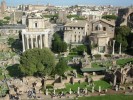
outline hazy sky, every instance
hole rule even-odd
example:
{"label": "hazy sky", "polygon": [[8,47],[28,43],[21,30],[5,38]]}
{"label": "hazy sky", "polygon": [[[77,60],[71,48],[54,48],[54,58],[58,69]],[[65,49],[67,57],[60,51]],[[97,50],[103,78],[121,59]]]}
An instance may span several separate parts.
{"label": "hazy sky", "polygon": [[[133,0],[9,0],[5,0],[7,3],[7,5],[12,5],[27,4],[37,4],[37,1],[40,3],[38,4],[48,4],[49,3],[53,5],[73,5],[79,4],[83,5],[81,4],[92,5],[108,5],[123,6],[131,6],[129,5],[133,4]],[[1,1],[3,0],[0,0]]]}

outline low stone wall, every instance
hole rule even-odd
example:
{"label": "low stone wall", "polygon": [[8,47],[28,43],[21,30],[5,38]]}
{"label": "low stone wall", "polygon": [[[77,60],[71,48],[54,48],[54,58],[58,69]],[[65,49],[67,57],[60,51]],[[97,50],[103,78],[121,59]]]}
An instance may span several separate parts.
{"label": "low stone wall", "polygon": [[99,75],[97,76],[92,76],[93,81],[97,81],[102,79],[106,76],[104,75]]}

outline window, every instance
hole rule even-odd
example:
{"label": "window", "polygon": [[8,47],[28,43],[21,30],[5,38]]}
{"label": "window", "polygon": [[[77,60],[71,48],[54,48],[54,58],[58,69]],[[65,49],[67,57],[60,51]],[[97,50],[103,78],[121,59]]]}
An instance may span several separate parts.
{"label": "window", "polygon": [[95,27],[95,30],[98,30],[98,27]]}
{"label": "window", "polygon": [[69,28],[72,29],[72,27]]}
{"label": "window", "polygon": [[80,42],[80,34],[79,37],[78,41]]}
{"label": "window", "polygon": [[72,28],[75,29],[75,27]]}
{"label": "window", "polygon": [[103,31],[106,31],[106,27],[103,27]]}
{"label": "window", "polygon": [[39,27],[38,26],[36,21],[35,24],[35,28]]}
{"label": "window", "polygon": [[75,43],[76,41],[76,34],[75,36]]}
{"label": "window", "polygon": [[80,27],[77,28],[80,29]]}
{"label": "window", "polygon": [[106,52],[105,51],[105,46],[100,46],[99,48],[99,52],[102,53]]}

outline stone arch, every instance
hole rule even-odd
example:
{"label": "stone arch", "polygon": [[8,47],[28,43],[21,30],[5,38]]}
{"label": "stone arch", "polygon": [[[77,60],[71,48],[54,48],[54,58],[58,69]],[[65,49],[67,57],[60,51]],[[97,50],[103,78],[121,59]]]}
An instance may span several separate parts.
{"label": "stone arch", "polygon": [[[119,9],[118,12],[118,17],[116,22],[116,26],[121,26],[125,25],[130,27],[133,28],[133,23],[131,22],[129,21],[131,20],[129,20],[132,15],[133,17],[133,8],[131,5],[131,7]],[[132,19],[133,19],[133,18],[132,17]]]}
{"label": "stone arch", "polygon": [[129,15],[128,13],[127,22],[127,26],[128,26],[133,29],[133,13],[132,11]]}

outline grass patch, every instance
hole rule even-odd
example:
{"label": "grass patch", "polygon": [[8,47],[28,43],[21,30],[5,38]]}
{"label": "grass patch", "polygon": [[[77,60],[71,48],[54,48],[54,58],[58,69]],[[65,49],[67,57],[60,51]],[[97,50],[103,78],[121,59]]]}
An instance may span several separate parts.
{"label": "grass patch", "polygon": [[66,90],[69,91],[71,87],[71,90],[77,92],[79,86],[81,90],[82,87],[82,89],[86,87],[87,85],[87,83],[85,82],[81,83],[74,83],[74,85],[73,85],[69,83],[66,84]]}
{"label": "grass patch", "polygon": [[104,95],[106,96],[102,96],[88,97],[83,97],[77,99],[79,100],[133,100],[133,96],[121,95]]}
{"label": "grass patch", "polygon": [[94,67],[107,67],[112,66],[112,63],[109,61],[105,61],[107,62],[102,62],[102,65],[100,62],[94,63],[91,64],[93,68]]}
{"label": "grass patch", "polygon": [[95,90],[98,90],[99,88],[99,86],[101,86],[101,90],[105,90],[106,89],[111,88],[111,85],[105,81],[101,80],[100,81],[96,81],[94,82],[95,86]]}
{"label": "grass patch", "polygon": [[126,63],[133,62],[133,58],[128,58],[126,59],[120,59],[116,61],[116,64],[122,66],[124,66]]}
{"label": "grass patch", "polygon": [[[69,91],[71,87],[71,90],[77,92],[79,86],[81,90],[82,89],[85,89],[86,88],[91,91],[92,87],[93,86],[89,86],[87,82],[82,82],[84,83],[74,83],[74,85],[70,84],[71,83],[66,84],[66,91]],[[94,89],[97,90],[99,89],[99,86],[101,86],[101,89],[104,90],[112,87],[111,86],[109,83],[108,83],[102,80],[98,81],[94,81],[94,86],[95,84]]]}

